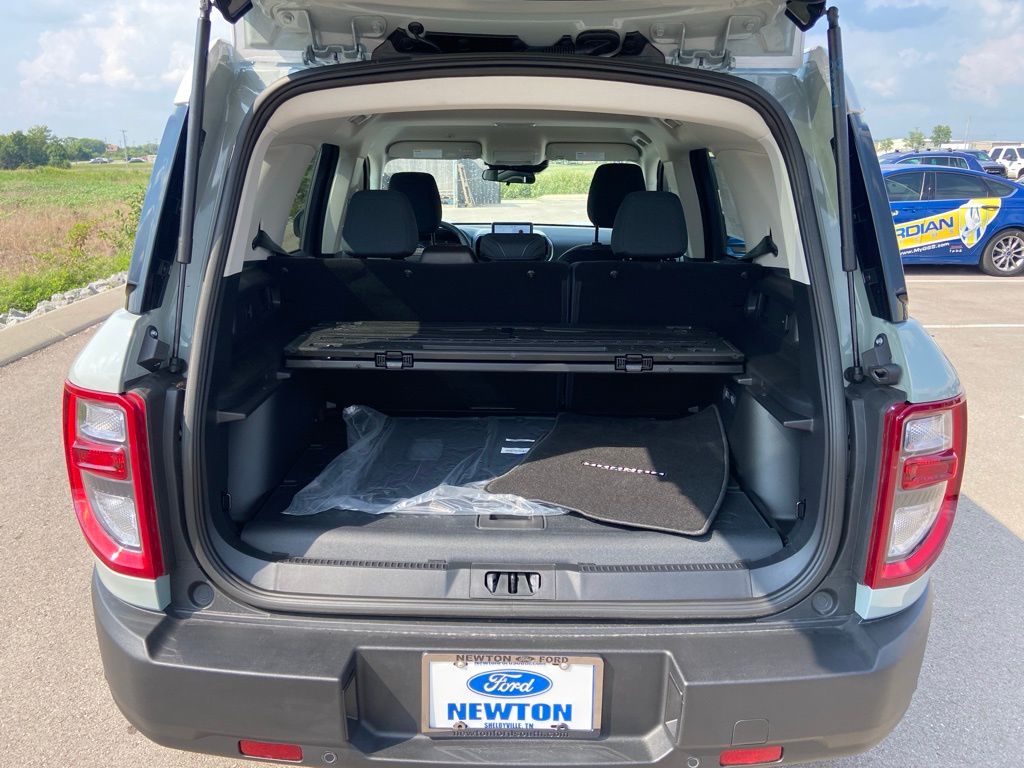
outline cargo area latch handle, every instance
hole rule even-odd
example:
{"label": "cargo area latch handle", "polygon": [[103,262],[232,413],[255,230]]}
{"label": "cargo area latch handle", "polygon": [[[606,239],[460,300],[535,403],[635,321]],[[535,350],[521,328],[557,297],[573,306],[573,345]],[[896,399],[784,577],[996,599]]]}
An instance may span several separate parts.
{"label": "cargo area latch handle", "polygon": [[620,372],[633,373],[653,371],[654,365],[654,360],[652,356],[637,354],[627,354],[629,355],[616,356],[614,362],[615,371]]}
{"label": "cargo area latch handle", "polygon": [[388,351],[375,354],[375,367],[390,370],[395,370],[414,367],[414,356],[410,353],[404,353],[400,351]]}

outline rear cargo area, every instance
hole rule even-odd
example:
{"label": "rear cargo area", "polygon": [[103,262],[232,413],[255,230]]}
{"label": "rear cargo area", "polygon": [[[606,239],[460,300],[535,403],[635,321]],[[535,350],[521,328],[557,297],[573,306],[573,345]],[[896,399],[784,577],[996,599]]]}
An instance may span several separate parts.
{"label": "rear cargo area", "polygon": [[[729,598],[756,594],[749,570],[800,548],[814,524],[817,483],[816,386],[799,338],[810,333],[805,287],[755,265],[673,263],[412,265],[403,261],[293,258],[253,265],[231,281],[225,306],[231,313],[218,366],[217,408],[209,455],[217,492],[211,503],[219,529],[234,548],[269,565],[275,587],[374,596],[435,597],[500,595],[648,599]],[[436,333],[440,323],[457,345],[402,343]],[[675,348],[650,342],[657,331],[670,342],[687,334],[700,342]],[[557,328],[574,353],[561,357],[561,342],[533,343]],[[400,301],[367,301],[366,290],[400,296]],[[393,335],[380,342],[365,339],[385,328]],[[618,329],[612,336],[595,331],[599,325]],[[616,358],[628,355],[632,365],[616,367]],[[495,328],[510,348],[494,344]],[[353,327],[371,331],[353,340]],[[253,581],[270,576],[256,568]],[[475,322],[458,321],[469,310]],[[640,306],[630,296],[650,297]]]}

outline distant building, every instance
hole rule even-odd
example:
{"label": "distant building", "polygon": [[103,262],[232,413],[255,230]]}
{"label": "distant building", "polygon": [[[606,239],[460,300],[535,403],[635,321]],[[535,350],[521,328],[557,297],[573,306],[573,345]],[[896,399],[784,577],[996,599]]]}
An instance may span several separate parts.
{"label": "distant building", "polygon": [[110,152],[112,153],[121,151],[121,149],[118,145],[107,143],[106,146],[106,152]]}

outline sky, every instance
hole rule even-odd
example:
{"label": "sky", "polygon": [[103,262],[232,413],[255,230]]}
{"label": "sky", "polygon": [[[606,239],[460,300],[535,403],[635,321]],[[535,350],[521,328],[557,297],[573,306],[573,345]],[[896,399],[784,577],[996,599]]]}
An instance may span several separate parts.
{"label": "sky", "polygon": [[[0,55],[0,133],[44,123],[61,136],[89,136],[119,143],[122,128],[127,131],[130,145],[158,140],[176,90],[191,61],[197,3],[188,0],[34,0],[10,4],[4,15],[5,39]],[[936,123],[950,124],[955,139],[962,139],[970,121],[969,139],[1024,139],[1024,81],[1024,0],[850,0],[839,0],[848,71],[875,138],[900,138],[916,127],[928,134]],[[215,14],[214,36],[229,38],[231,29]],[[808,44],[824,44],[824,21],[808,36]]]}

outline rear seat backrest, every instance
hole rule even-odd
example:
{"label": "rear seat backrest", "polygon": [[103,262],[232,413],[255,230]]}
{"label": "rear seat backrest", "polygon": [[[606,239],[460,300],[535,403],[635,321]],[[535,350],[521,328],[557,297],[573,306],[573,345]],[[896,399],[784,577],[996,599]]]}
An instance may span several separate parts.
{"label": "rear seat backrest", "polygon": [[[400,253],[416,244],[415,223],[407,200],[399,192],[358,192],[350,202],[350,219],[359,222],[354,231],[346,220],[346,240],[359,258],[280,257],[270,261],[279,272],[283,312],[296,326],[335,321],[378,320],[496,324],[533,324],[692,325],[708,327],[730,337],[742,319],[745,303],[759,268],[749,264],[678,262],[686,243],[685,222],[678,199],[672,193],[638,192],[626,196],[616,222],[613,247],[625,261],[580,262],[572,265],[550,261],[458,264],[419,263],[402,259]],[[387,212],[405,221],[386,223],[379,218]],[[379,238],[372,238],[367,222],[379,224]],[[391,258],[367,258],[370,252]],[[391,237],[387,230],[403,230]]]}
{"label": "rear seat backrest", "polygon": [[305,324],[336,321],[375,320],[509,324],[558,324],[567,322],[570,270],[568,265],[553,262],[517,263],[432,264],[390,260],[369,260],[346,258],[323,259],[291,257],[273,260],[281,275],[282,308],[296,323]]}
{"label": "rear seat backrest", "polygon": [[701,262],[633,261],[616,263],[605,262],[580,262],[573,265],[571,322],[581,324],[612,324],[646,326],[688,325],[713,329],[728,338],[733,336],[742,320],[747,297],[759,272],[759,267],[745,263]]}

